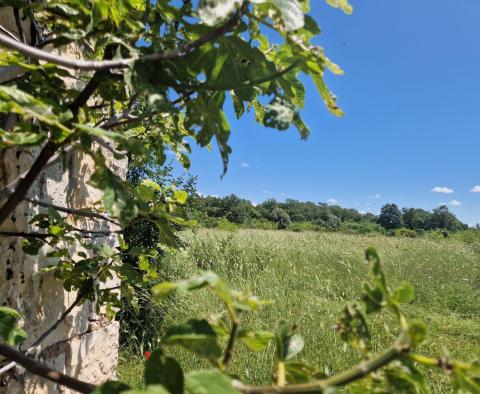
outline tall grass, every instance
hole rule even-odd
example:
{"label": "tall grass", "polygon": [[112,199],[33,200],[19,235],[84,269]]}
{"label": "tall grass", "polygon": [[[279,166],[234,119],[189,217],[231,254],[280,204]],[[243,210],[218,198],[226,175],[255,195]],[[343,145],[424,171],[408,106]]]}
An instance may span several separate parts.
{"label": "tall grass", "polygon": [[[385,270],[392,285],[408,280],[416,289],[416,299],[405,308],[409,317],[423,320],[428,325],[428,338],[420,350],[433,355],[450,354],[467,360],[480,356],[480,269],[478,248],[461,240],[433,240],[422,238],[415,239],[333,233],[244,230],[233,232],[214,230],[200,230],[183,234],[188,247],[179,252],[167,254],[162,269],[172,278],[185,278],[196,274],[202,269],[211,269],[220,275],[232,288],[248,288],[261,297],[276,302],[260,313],[246,317],[245,324],[253,328],[270,329],[281,316],[297,325],[307,344],[301,358],[330,373],[337,372],[359,361],[359,355],[343,345],[334,332],[335,322],[345,303],[359,301],[362,283],[367,277],[367,267],[362,256],[366,246],[374,245],[382,258]],[[206,317],[221,312],[221,306],[208,291],[201,291],[192,296],[178,296],[164,307],[164,327],[195,317]],[[235,352],[233,371],[247,382],[257,384],[270,382],[272,360],[272,347],[261,353],[252,353],[240,345]],[[372,322],[375,346],[378,350],[392,341],[396,334],[393,318],[374,316]],[[140,380],[141,370],[130,368],[134,364],[124,355],[119,370],[120,378],[134,384]],[[429,383],[434,393],[449,392],[447,375],[429,370]],[[206,365],[177,348],[168,350],[179,358],[186,370],[199,368]]]}

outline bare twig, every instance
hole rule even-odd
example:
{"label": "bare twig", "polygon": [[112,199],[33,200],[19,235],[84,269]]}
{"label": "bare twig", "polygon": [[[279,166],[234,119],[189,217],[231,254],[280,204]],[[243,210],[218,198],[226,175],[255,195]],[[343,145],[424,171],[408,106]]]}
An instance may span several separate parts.
{"label": "bare twig", "polygon": [[17,186],[4,205],[0,209],[0,226],[16,207],[25,197],[30,188],[47,163],[60,147],[58,144],[51,140],[46,143],[31,168],[25,176],[25,177],[21,179]]}
{"label": "bare twig", "polygon": [[237,25],[242,15],[248,9],[248,2],[245,2],[239,11],[223,25],[213,30],[196,40],[170,51],[156,53],[137,58],[130,58],[110,60],[94,61],[88,61],[71,59],[41,50],[24,44],[4,34],[0,34],[0,45],[19,52],[30,58],[47,61],[65,67],[79,70],[92,71],[127,68],[134,64],[137,61],[157,62],[179,58],[184,56],[209,42],[214,40],[228,32],[232,31]]}
{"label": "bare twig", "polygon": [[7,29],[1,25],[0,26],[0,31],[6,34],[12,38],[13,39],[19,41],[18,37],[17,37],[11,32]]}
{"label": "bare twig", "polygon": [[42,363],[26,356],[20,352],[5,344],[0,344],[0,355],[1,355],[10,360],[14,361],[31,373],[52,381],[58,384],[72,389],[85,394],[89,394],[94,390],[96,386],[65,375],[58,371],[48,367]]}
{"label": "bare twig", "polygon": [[15,21],[19,36],[20,41],[24,43],[25,44],[27,44],[26,41],[23,29],[21,22],[19,8],[14,7],[13,10]]}
{"label": "bare twig", "polygon": [[233,355],[235,343],[240,325],[240,323],[238,319],[234,318],[232,321],[232,325],[227,345],[224,355],[222,363],[224,368],[228,368],[230,364]]}
{"label": "bare twig", "polygon": [[[4,187],[0,189],[0,199],[6,198],[12,194],[17,186],[23,178],[25,178],[28,173],[28,170],[19,176]],[[47,162],[44,167],[45,169],[53,165],[57,164],[60,159],[62,158],[62,154],[65,154],[73,150],[76,146],[71,145],[64,148],[62,152],[59,152],[52,156]]]}
{"label": "bare twig", "polygon": [[14,237],[33,238],[44,239],[49,238],[55,236],[47,233],[41,233],[33,232],[29,233],[25,232],[2,231],[0,231],[0,236],[7,237]]}
{"label": "bare twig", "polygon": [[45,202],[39,200],[26,197],[24,200],[33,204],[49,208],[49,207],[61,212],[63,212],[74,215],[79,216],[94,218],[101,219],[109,222],[116,225],[119,225],[119,223],[111,219],[107,216],[99,213],[90,211],[85,209],[77,209],[64,207]]}
{"label": "bare twig", "polygon": [[[26,355],[32,354],[39,345],[62,323],[71,312],[80,302],[84,297],[79,293],[74,301],[61,315],[58,320],[57,320],[44,332],[34,341],[24,353]],[[16,366],[17,362],[12,362],[0,369],[0,375],[8,371]]]}

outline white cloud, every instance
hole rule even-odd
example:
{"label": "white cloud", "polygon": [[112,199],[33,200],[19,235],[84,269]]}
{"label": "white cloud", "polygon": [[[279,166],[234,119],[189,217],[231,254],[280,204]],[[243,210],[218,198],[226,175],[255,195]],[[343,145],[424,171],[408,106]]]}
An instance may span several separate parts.
{"label": "white cloud", "polygon": [[241,167],[245,167],[246,168],[250,167],[250,164],[246,162],[241,162],[240,165]]}
{"label": "white cloud", "polygon": [[447,194],[451,194],[455,191],[447,187],[443,187],[435,186],[431,191],[431,192]]}
{"label": "white cloud", "polygon": [[273,192],[266,190],[261,191],[265,194],[270,194]]}
{"label": "white cloud", "polygon": [[374,199],[378,199],[382,196],[378,193],[371,195],[370,198]]}
{"label": "white cloud", "polygon": [[331,198],[327,200],[327,203],[331,205],[337,204],[338,202],[336,199],[332,198]]}
{"label": "white cloud", "polygon": [[360,211],[358,212],[362,215],[364,215],[368,212],[364,211],[360,210],[362,211]]}
{"label": "white cloud", "polygon": [[456,207],[461,205],[463,204],[459,201],[457,200],[453,200],[448,203],[452,206]]}
{"label": "white cloud", "polygon": [[474,186],[471,190],[470,188],[470,192],[476,193],[480,193],[480,185],[478,185]]}
{"label": "white cloud", "polygon": [[439,202],[437,205],[438,207],[443,206],[449,205],[445,202]]}

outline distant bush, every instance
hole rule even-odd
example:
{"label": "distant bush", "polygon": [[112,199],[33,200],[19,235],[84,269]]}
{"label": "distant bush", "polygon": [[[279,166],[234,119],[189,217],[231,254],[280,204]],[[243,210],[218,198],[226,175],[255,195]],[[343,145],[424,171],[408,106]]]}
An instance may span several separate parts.
{"label": "distant bush", "polygon": [[237,224],[233,223],[228,220],[224,218],[221,218],[217,220],[217,225],[216,227],[221,230],[228,231],[236,231],[239,227]]}
{"label": "distant bush", "polygon": [[305,222],[295,222],[291,223],[288,227],[288,230],[296,232],[311,231],[319,231],[323,230],[322,227],[307,221],[303,221]]}
{"label": "distant bush", "polygon": [[245,228],[254,229],[269,230],[273,230],[278,229],[278,224],[268,220],[264,219],[249,219],[240,227]]}
{"label": "distant bush", "polygon": [[432,239],[436,240],[443,239],[449,237],[449,233],[450,234],[448,230],[444,230],[436,229],[434,230],[426,231],[425,234],[426,237]]}
{"label": "distant bush", "polygon": [[412,238],[416,238],[417,234],[415,230],[411,230],[406,228],[400,228],[395,231],[395,236],[398,236]]}
{"label": "distant bush", "polygon": [[377,233],[382,234],[386,233],[383,227],[376,223],[370,222],[345,222],[341,224],[340,231],[349,234],[372,234]]}

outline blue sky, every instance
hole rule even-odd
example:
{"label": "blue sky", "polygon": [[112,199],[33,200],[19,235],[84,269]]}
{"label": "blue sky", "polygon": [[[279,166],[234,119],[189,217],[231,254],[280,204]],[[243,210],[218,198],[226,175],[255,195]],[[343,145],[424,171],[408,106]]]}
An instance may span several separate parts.
{"label": "blue sky", "polygon": [[[287,197],[318,202],[336,201],[343,206],[376,213],[383,204],[393,202],[402,207],[411,206],[432,209],[444,202],[463,221],[471,225],[480,222],[480,194],[468,191],[480,183],[480,158],[477,153],[480,146],[480,49],[477,41],[480,36],[480,2],[476,0],[387,0],[351,1],[355,11],[350,17],[318,0],[312,0],[312,13],[324,32],[316,42],[325,48],[327,55],[345,70],[345,76],[326,75],[326,79],[346,114],[343,118],[335,118],[327,112],[313,85],[307,80],[306,107],[301,114],[312,129],[311,137],[303,142],[294,128],[284,132],[260,127],[250,115],[239,121],[227,110],[233,130],[230,143],[233,149],[227,174],[221,180],[222,165],[218,153],[194,148],[191,172],[199,176],[198,190],[206,194],[223,195],[234,193],[257,203],[271,197],[282,201]],[[431,192],[434,187],[448,188],[451,194]]]}

